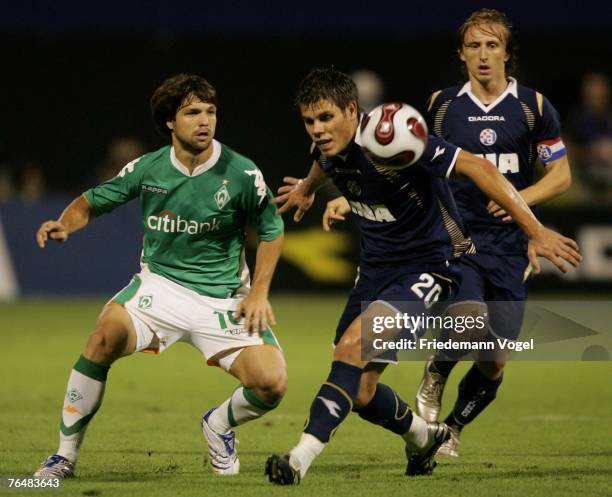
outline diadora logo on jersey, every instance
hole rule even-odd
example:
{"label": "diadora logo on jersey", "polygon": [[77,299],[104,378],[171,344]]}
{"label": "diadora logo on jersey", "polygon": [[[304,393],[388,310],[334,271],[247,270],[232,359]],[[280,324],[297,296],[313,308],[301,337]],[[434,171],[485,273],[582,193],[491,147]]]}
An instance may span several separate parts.
{"label": "diadora logo on jersey", "polygon": [[440,146],[437,146],[433,157],[430,162],[432,162],[439,156],[445,153],[445,148],[441,148]]}
{"label": "diadora logo on jersey", "polygon": [[194,235],[217,231],[221,228],[221,223],[216,217],[209,221],[205,221],[185,220],[179,215],[167,210],[163,210],[157,216],[152,215],[147,218],[147,227],[152,230],[159,231],[166,233],[186,233]]}
{"label": "diadora logo on jersey", "polygon": [[255,176],[254,185],[257,190],[257,194],[259,198],[258,205],[266,198],[267,192],[267,187],[261,171],[257,169],[245,171],[246,174],[250,176]]}
{"label": "diadora logo on jersey", "polygon": [[497,134],[496,134],[495,130],[488,128],[481,130],[480,136],[480,140],[482,144],[488,146],[492,145],[496,142],[497,138]]}
{"label": "diadora logo on jersey", "polygon": [[334,401],[325,398],[321,396],[317,396],[317,399],[321,400],[331,415],[337,418],[340,418],[338,412],[341,409],[339,405]]}
{"label": "diadora logo on jersey", "polygon": [[226,180],[224,180],[223,184],[217,191],[214,196],[216,202],[219,209],[222,209],[227,203],[230,199],[230,195],[226,185]]}
{"label": "diadora logo on jersey", "polygon": [[381,204],[370,205],[355,201],[349,201],[353,213],[369,220],[381,222],[390,222],[397,221],[385,205]]}
{"label": "diadora logo on jersey", "polygon": [[484,115],[482,116],[469,116],[468,119],[469,122],[496,121],[505,122],[506,120],[504,116],[492,115]]}
{"label": "diadora logo on jersey", "polygon": [[142,184],[141,187],[142,190],[157,194],[166,195],[168,194],[168,190],[160,187],[144,184]]}

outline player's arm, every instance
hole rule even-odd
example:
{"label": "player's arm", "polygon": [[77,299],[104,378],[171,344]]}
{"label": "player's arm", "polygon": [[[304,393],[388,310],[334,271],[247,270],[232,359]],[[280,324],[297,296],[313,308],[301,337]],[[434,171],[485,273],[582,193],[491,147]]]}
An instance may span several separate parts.
{"label": "player's arm", "polygon": [[239,306],[235,312],[236,317],[243,315],[245,328],[249,334],[265,331],[269,325],[276,325],[276,320],[271,305],[268,299],[271,282],[279,259],[282,251],[283,235],[281,234],[277,238],[267,241],[261,240],[258,245],[256,256],[256,266],[250,293],[244,300],[240,302]]}
{"label": "player's arm", "polygon": [[542,256],[548,259],[563,272],[567,271],[563,259],[575,266],[582,260],[577,243],[573,240],[563,236],[543,226],[534,215],[525,201],[517,191],[489,161],[475,156],[460,149],[454,169],[455,174],[465,176],[472,180],[487,196],[507,211],[526,234],[529,240],[528,256],[535,272],[539,272],[540,267],[536,256]]}
{"label": "player's arm", "polygon": [[65,208],[58,220],[50,220],[42,223],[36,234],[36,239],[40,248],[44,248],[48,238],[60,242],[66,241],[71,233],[83,228],[88,224],[93,214],[91,206],[83,194],[75,199]]}
{"label": "player's arm", "polygon": [[348,201],[345,196],[341,196],[328,202],[322,219],[322,224],[324,231],[330,231],[333,224],[340,221],[345,221],[345,215],[352,211]]}
{"label": "player's arm", "polygon": [[[529,206],[538,205],[559,195],[566,191],[571,185],[571,176],[570,165],[566,154],[560,158],[549,163],[545,167],[545,175],[538,181],[532,185],[520,191],[520,194]],[[493,201],[491,201],[488,206],[489,212],[496,217],[503,217],[503,221],[509,221],[513,219],[507,215],[506,211]]]}
{"label": "player's arm", "polygon": [[[244,190],[241,199],[242,206],[249,220],[255,224],[259,241],[256,256],[256,264],[250,292],[246,298],[242,300],[234,313],[236,317],[243,316],[245,328],[249,334],[265,331],[269,324],[275,324],[275,318],[268,298],[271,283],[282,249],[284,225],[282,218],[276,214],[276,208],[272,202],[273,194],[266,185],[261,171],[257,170],[254,186],[245,176]],[[262,194],[265,187],[265,195]]]}
{"label": "player's arm", "polygon": [[306,178],[300,179],[293,177],[286,177],[282,180],[286,183],[277,190],[278,195],[273,199],[273,203],[280,206],[278,210],[278,214],[282,214],[295,207],[294,221],[299,222],[302,218],[304,214],[311,206],[314,201],[315,193],[318,189],[326,183],[329,179],[318,161],[314,160],[309,173]]}

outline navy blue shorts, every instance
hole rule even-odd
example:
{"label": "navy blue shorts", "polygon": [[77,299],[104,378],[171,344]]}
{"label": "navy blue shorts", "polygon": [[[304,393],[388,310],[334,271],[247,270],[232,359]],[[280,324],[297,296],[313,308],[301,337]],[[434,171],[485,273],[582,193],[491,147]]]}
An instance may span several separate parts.
{"label": "navy blue shorts", "polygon": [[452,299],[454,304],[467,301],[489,302],[489,320],[491,331],[495,336],[512,340],[518,338],[522,324],[524,313],[524,303],[527,298],[527,285],[525,281],[525,273],[529,263],[527,256],[519,255],[499,255],[483,253],[478,253],[471,255],[464,255],[459,260],[461,275],[461,282],[457,295]]}
{"label": "navy blue shorts", "polygon": [[355,286],[349,294],[347,303],[338,323],[334,343],[336,345],[346,330],[355,319],[363,313],[362,303],[366,302],[381,301],[388,302],[400,312],[430,312],[432,307],[426,299],[442,302],[454,297],[458,289],[460,277],[457,269],[449,269],[442,272],[415,272],[414,268],[403,266],[394,266],[374,267],[361,265]]}

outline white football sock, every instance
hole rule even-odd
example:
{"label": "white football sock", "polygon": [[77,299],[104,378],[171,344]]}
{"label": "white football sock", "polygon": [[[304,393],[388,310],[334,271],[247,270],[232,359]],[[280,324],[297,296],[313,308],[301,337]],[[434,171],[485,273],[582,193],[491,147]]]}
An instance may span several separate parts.
{"label": "white football sock", "polygon": [[409,430],[402,436],[409,448],[422,449],[428,444],[428,437],[427,422],[422,418],[413,412],[413,419]]}
{"label": "white football sock", "polygon": [[303,433],[298,444],[289,453],[290,457],[289,461],[292,467],[300,473],[300,478],[303,478],[314,460],[323,450],[327,444],[323,443],[314,436],[307,433]]}
{"label": "white football sock", "polygon": [[60,441],[57,453],[73,462],[76,462],[85,434],[88,424],[100,407],[102,400],[106,383],[106,374],[109,368],[92,362],[81,356],[72,370],[68,380],[62,413],[62,420],[60,432]]}
{"label": "white football sock", "polygon": [[216,433],[228,433],[232,428],[258,418],[276,407],[276,405],[269,404],[257,397],[252,390],[241,386],[233,392],[232,396],[222,403],[208,418],[208,424]]}

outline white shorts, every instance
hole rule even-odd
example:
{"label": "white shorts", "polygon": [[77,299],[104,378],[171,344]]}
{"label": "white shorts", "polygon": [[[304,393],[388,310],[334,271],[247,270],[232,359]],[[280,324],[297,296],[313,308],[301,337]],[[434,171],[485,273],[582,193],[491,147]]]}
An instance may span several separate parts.
{"label": "white shorts", "polygon": [[[136,351],[141,351],[159,354],[176,342],[183,341],[191,344],[203,354],[208,364],[219,366],[227,371],[244,347],[266,344],[280,346],[270,327],[265,332],[249,334],[243,329],[243,319],[237,320],[233,318],[233,312],[243,298],[229,298],[225,299],[203,296],[164,277],[151,272],[145,267],[126,287],[113,297],[110,301],[122,304],[131,316],[137,335]],[[156,335],[159,340],[159,346],[154,348],[150,346]]]}

